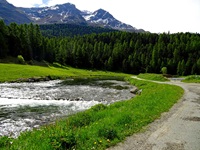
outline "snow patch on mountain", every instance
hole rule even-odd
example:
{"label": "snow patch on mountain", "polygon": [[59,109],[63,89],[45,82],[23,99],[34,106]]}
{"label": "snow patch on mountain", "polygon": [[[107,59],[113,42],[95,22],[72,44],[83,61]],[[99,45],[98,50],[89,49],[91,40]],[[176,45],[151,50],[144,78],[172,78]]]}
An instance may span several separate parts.
{"label": "snow patch on mountain", "polygon": [[30,8],[19,8],[24,12],[25,12],[34,23],[43,24],[62,23],[71,23],[76,24],[98,26],[120,30],[124,30],[133,32],[137,32],[137,29],[133,27],[130,25],[123,23],[115,18],[107,11],[103,9],[99,9],[93,12],[87,11],[88,10],[81,11],[77,9],[75,5],[70,3],[66,3],[66,4],[52,6],[50,7]]}
{"label": "snow patch on mountain", "polygon": [[82,15],[87,22],[91,24],[94,24],[102,26],[111,28],[119,30],[130,30],[128,31],[134,30],[132,31],[138,30],[130,25],[128,25],[116,19],[108,12],[102,9],[100,9],[93,12],[83,11],[82,10]]}
{"label": "snow patch on mountain", "polygon": [[91,18],[92,17],[96,16],[92,14],[90,15],[83,16],[86,21],[89,21]]}
{"label": "snow patch on mountain", "polygon": [[42,19],[38,17],[32,17],[33,20],[37,20],[35,21]]}
{"label": "snow patch on mountain", "polygon": [[56,10],[60,8],[57,6],[53,6],[48,9],[52,10]]}

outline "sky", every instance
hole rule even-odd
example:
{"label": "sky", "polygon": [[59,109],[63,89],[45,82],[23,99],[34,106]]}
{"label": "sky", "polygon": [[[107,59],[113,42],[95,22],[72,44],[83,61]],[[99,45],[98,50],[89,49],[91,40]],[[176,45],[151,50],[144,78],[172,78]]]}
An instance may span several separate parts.
{"label": "sky", "polygon": [[83,10],[94,11],[101,8],[109,12],[117,19],[127,24],[129,24],[138,29],[144,29],[145,31],[149,31],[153,33],[159,33],[168,32],[172,33],[183,32],[187,32],[200,33],[200,0],[6,0],[10,3],[16,6],[21,7],[35,7],[52,6],[57,4],[70,3],[75,4],[79,10]]}

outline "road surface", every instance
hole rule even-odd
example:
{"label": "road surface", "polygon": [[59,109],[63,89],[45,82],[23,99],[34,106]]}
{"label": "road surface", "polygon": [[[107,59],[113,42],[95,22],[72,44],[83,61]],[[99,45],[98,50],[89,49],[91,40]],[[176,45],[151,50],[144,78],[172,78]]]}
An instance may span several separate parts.
{"label": "road surface", "polygon": [[172,81],[167,83],[181,86],[185,91],[182,99],[170,109],[170,111],[162,114],[161,118],[156,120],[152,123],[142,132],[131,136],[127,138],[124,142],[120,143],[114,147],[109,148],[108,150],[200,150],[200,84],[190,83],[183,83],[177,80],[170,80]]}

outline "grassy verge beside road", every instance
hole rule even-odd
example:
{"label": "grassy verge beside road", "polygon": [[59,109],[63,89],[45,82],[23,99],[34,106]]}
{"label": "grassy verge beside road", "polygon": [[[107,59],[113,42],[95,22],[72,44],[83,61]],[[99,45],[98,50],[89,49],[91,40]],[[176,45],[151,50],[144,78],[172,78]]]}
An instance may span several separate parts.
{"label": "grassy verge beside road", "polygon": [[183,81],[182,79],[182,82],[191,83],[200,83],[200,75],[193,75],[191,76],[186,77]]}
{"label": "grassy verge beside road", "polygon": [[161,74],[146,73],[144,73],[146,74],[142,73],[137,76],[137,77],[148,80],[159,81],[163,82],[168,81],[170,81]]}
{"label": "grassy verge beside road", "polygon": [[[9,149],[32,150],[37,150],[74,149],[78,150],[79,149],[83,150],[88,149],[105,149],[125,139],[126,137],[139,131],[144,127],[156,119],[160,117],[161,113],[169,110],[181,97],[184,91],[179,87],[171,85],[153,83],[146,81],[141,81],[134,79],[127,75],[124,75],[127,81],[141,89],[142,89],[142,93],[131,100],[117,102],[108,106],[102,105],[103,104],[97,105],[86,111],[78,113],[67,118],[58,121],[53,124],[41,127],[39,130],[35,129],[30,132],[24,132],[16,139],[12,139],[4,137],[0,138],[0,149],[5,150]],[[98,75],[122,76],[123,74],[100,72],[93,72],[85,70],[81,70],[70,68],[66,69],[50,68],[45,68],[34,66],[29,67],[27,66],[20,66],[11,65],[16,72],[20,72],[26,77],[38,76],[46,76],[48,71],[48,75],[62,76],[60,77],[77,76],[87,75],[85,76]],[[10,80],[14,80],[22,76],[18,75],[13,78],[6,78]],[[33,69],[35,73],[27,73]],[[0,65],[1,69],[7,65]],[[6,79],[2,80],[2,76],[0,81],[6,81]],[[12,69],[10,68],[6,70]]]}

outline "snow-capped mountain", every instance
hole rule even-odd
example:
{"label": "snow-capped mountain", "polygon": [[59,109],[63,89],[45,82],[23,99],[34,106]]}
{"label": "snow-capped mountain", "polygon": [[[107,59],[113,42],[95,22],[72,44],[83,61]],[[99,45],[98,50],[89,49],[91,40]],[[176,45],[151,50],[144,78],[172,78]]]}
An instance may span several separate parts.
{"label": "snow-capped mountain", "polygon": [[93,24],[100,25],[102,26],[111,28],[119,30],[131,30],[129,31],[134,30],[132,31],[136,30],[138,30],[130,25],[128,25],[116,19],[108,12],[102,9],[100,9],[98,10],[93,12],[85,11],[82,12],[82,15],[88,23]]}
{"label": "snow-capped mountain", "polygon": [[7,24],[10,24],[12,22],[19,23],[17,24],[24,23],[30,23],[31,21],[27,16],[27,15],[11,4],[10,4],[5,0],[0,0],[0,19],[5,20],[3,21]]}
{"label": "snow-capped mountain", "polygon": [[11,4],[10,4],[5,0],[0,0],[0,19],[2,19],[8,24],[12,22],[15,22],[19,24],[27,23],[31,22],[39,24],[56,24],[63,23],[83,25],[99,26],[109,28],[134,32],[144,32],[144,30],[139,30],[114,18],[110,13],[102,9],[93,12],[85,11],[79,11],[74,4],[68,3],[53,6],[49,7],[33,8],[26,8],[16,7]]}
{"label": "snow-capped mountain", "polygon": [[144,30],[138,30],[130,25],[123,23],[120,21],[116,19],[108,12],[102,9],[93,12],[85,11],[81,11],[77,9],[75,5],[70,3],[66,3],[66,4],[51,6],[52,7],[34,8],[20,8],[23,12],[27,14],[31,20],[32,20],[36,23],[41,24],[63,23],[86,24],[85,25],[99,26],[109,28],[134,32],[144,32]]}
{"label": "snow-capped mountain", "polygon": [[86,22],[84,18],[82,17],[81,12],[81,11],[76,8],[75,5],[68,3],[65,4],[52,6],[52,7],[34,8],[19,8],[23,11],[28,15],[30,19],[34,21],[35,23],[42,24],[63,23],[69,23],[82,24],[86,24]]}

